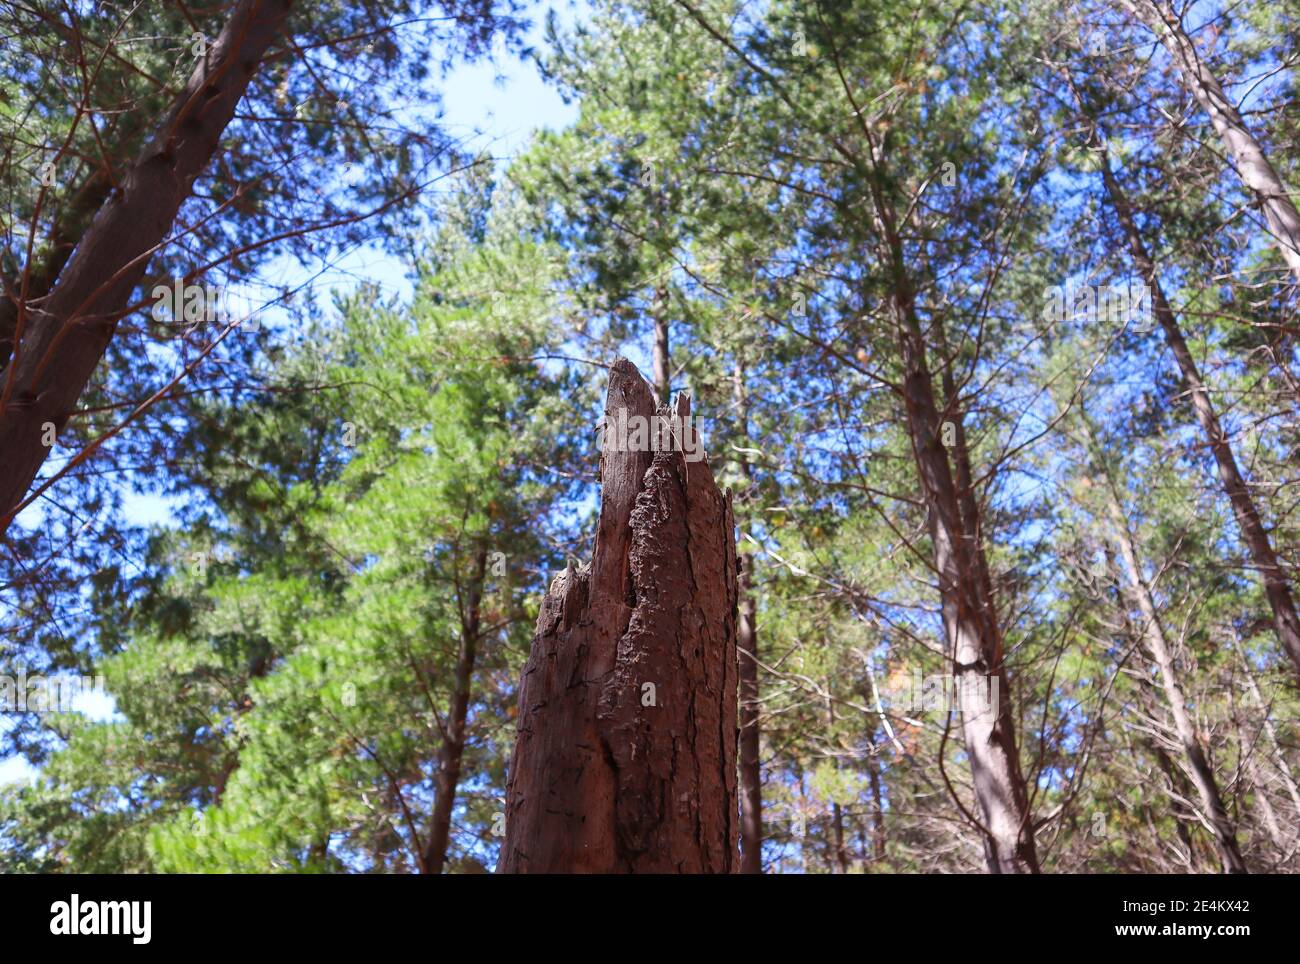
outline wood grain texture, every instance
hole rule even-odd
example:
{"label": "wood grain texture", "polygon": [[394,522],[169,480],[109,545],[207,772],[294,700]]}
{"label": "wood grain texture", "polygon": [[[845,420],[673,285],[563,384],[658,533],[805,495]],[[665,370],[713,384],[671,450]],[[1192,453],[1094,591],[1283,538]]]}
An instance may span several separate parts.
{"label": "wood grain texture", "polygon": [[[625,452],[606,449],[601,462],[602,502],[592,564],[558,573],[542,603],[531,652],[521,680],[517,738],[508,778],[506,830],[498,872],[727,873],[738,871],[737,730],[737,568],[731,500],[718,489],[706,460],[689,465],[679,451]],[[650,416],[656,412],[653,392],[633,365],[622,358],[611,368],[606,413]],[[689,401],[679,396],[674,414],[689,416]]]}

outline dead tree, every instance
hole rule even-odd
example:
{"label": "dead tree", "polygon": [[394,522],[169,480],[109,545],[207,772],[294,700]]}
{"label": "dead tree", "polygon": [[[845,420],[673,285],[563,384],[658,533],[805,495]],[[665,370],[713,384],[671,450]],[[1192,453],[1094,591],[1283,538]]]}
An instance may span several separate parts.
{"label": "dead tree", "polygon": [[606,431],[601,460],[602,504],[591,565],[569,568],[555,577],[542,602],[531,652],[520,683],[517,737],[508,777],[505,833],[498,872],[729,873],[738,871],[737,722],[737,564],[730,494],[720,493],[706,460],[691,461],[688,399],[679,395],[675,408],[657,407],[652,390],[632,364],[622,358],[612,367],[606,405],[607,426],[637,418],[672,431],[649,434],[672,444],[621,444]]}

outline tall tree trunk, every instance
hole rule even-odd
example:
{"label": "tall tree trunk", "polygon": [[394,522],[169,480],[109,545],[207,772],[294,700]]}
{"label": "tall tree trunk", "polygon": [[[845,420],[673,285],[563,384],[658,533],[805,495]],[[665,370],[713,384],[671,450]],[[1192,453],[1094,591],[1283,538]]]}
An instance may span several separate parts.
{"label": "tall tree trunk", "polygon": [[850,862],[845,841],[843,812],[840,803],[832,803],[832,816],[834,831],[835,863],[835,872],[842,874],[848,874],[850,869]]}
{"label": "tall tree trunk", "polygon": [[195,70],[149,144],[81,238],[48,297],[37,311],[19,311],[10,362],[0,374],[0,532],[4,532],[50,450],[42,442],[45,422],[61,431],[106,349],[152,254],[165,238],[194,183],[217,150],[223,132],[269,47],[279,35],[293,0],[242,0],[218,37],[209,56]]}
{"label": "tall tree trunk", "polygon": [[[1039,873],[1026,785],[1020,768],[997,615],[985,593],[981,572],[986,571],[982,545],[974,536],[979,522],[961,509],[965,498],[974,506],[972,493],[958,491],[945,447],[940,442],[940,419],[919,321],[915,314],[911,288],[900,267],[895,268],[893,309],[904,372],[903,390],[907,424],[925,502],[941,596],[944,626],[961,715],[962,729],[979,810],[987,864],[990,873]],[[991,679],[997,685],[997,706],[990,709],[984,697]]]}
{"label": "tall tree trunk", "polygon": [[[834,836],[835,858],[833,873],[847,874],[851,868],[845,839],[843,810],[839,801],[832,801],[832,823]],[[830,696],[831,682],[828,678],[826,682],[828,721],[827,739],[834,745],[834,732],[836,720],[834,700]],[[839,772],[840,764],[838,755],[833,755],[832,760],[835,771]]]}
{"label": "tall tree trunk", "polygon": [[1258,761],[1255,747],[1248,738],[1244,728],[1238,719],[1235,729],[1240,751],[1245,760],[1245,768],[1254,789],[1253,799],[1263,816],[1265,826],[1279,855],[1283,854],[1289,849],[1281,828],[1280,822],[1269,798],[1263,773]]}
{"label": "tall tree trunk", "polygon": [[1273,615],[1274,628],[1296,671],[1300,676],[1300,620],[1291,591],[1251,493],[1240,472],[1228,438],[1220,423],[1193,357],[1183,337],[1178,320],[1165,296],[1153,261],[1138,230],[1130,204],[1110,167],[1108,152],[1102,149],[1102,172],[1106,188],[1128,240],[1135,263],[1150,288],[1153,310],[1188,387],[1194,410],[1215,460],[1221,480],[1254,565],[1259,570]]}
{"label": "tall tree trunk", "polygon": [[1270,710],[1261,693],[1251,665],[1234,630],[1233,635],[1233,643],[1243,666],[1243,674],[1246,680],[1254,702],[1262,714],[1262,727],[1269,740],[1273,754],[1273,761],[1286,788],[1296,812],[1296,816],[1300,820],[1300,788],[1282,751],[1281,744],[1270,714]]}
{"label": "tall tree trunk", "polygon": [[1190,873],[1201,873],[1205,865],[1200,856],[1200,851],[1188,828],[1188,823],[1195,820],[1195,814],[1189,810],[1186,815],[1187,819],[1183,819],[1178,807],[1178,799],[1184,799],[1185,777],[1158,741],[1153,738],[1146,742],[1156,759],[1170,786],[1169,793],[1175,804],[1172,813],[1177,834],[1187,853],[1186,865]]}
{"label": "tall tree trunk", "polygon": [[[1174,722],[1203,815],[1211,829],[1226,873],[1247,873],[1246,867],[1238,848],[1235,826],[1228,816],[1218,785],[1186,707],[1185,699],[1162,622],[1149,587],[1139,565],[1132,537],[1111,476],[1104,468],[1099,468],[1104,480],[1106,503],[1131,590],[1143,618],[1141,635],[1159,670],[1164,696]],[[1092,430],[1083,416],[1090,443],[1093,439]]]}
{"label": "tall tree trunk", "polygon": [[424,855],[424,873],[441,874],[446,859],[452,815],[466,739],[466,722],[480,629],[480,612],[487,561],[487,547],[478,548],[461,618],[461,633],[451,706],[447,722],[447,731],[440,750],[435,785],[435,803]]}
{"label": "tall tree trunk", "polygon": [[[732,873],[739,869],[736,766],[737,724],[737,564],[731,501],[718,490],[707,461],[687,462],[680,451],[620,451],[607,433],[601,460],[601,506],[592,564],[557,575],[541,604],[532,650],[521,679],[517,736],[508,776],[506,831],[497,870],[501,872]],[[611,371],[606,417],[649,418],[657,412],[653,392],[630,362],[620,358]],[[687,418],[690,404],[679,396],[674,414]]]}
{"label": "tall tree trunk", "polygon": [[873,860],[878,861],[884,861],[886,854],[886,845],[882,790],[879,772],[874,762],[869,760],[868,763],[873,803],[873,823],[872,827],[873,849]]}
{"label": "tall tree trunk", "polygon": [[[758,678],[758,642],[756,628],[756,606],[752,586],[754,557],[743,540],[739,547],[740,569],[738,580],[738,601],[737,644],[739,660],[740,738],[741,873],[761,874],[762,812],[760,752],[760,696]],[[748,448],[748,407],[743,364],[737,362],[732,376],[741,448]],[[741,472],[746,484],[745,502],[752,498],[753,474],[747,455],[743,450],[740,454]]]}
{"label": "tall tree trunk", "polygon": [[1261,145],[1247,127],[1235,105],[1225,94],[1218,80],[1197,49],[1170,3],[1165,0],[1123,0],[1125,6],[1149,26],[1161,40],[1182,75],[1185,87],[1205,111],[1227,150],[1243,183],[1254,195],[1267,220],[1270,232],[1294,279],[1300,282],[1300,215],[1289,193],[1269,161]]}
{"label": "tall tree trunk", "polygon": [[653,328],[653,345],[652,370],[653,384],[658,402],[666,407],[671,402],[671,369],[669,339],[668,298],[666,288],[661,286],[655,293],[652,316]]}

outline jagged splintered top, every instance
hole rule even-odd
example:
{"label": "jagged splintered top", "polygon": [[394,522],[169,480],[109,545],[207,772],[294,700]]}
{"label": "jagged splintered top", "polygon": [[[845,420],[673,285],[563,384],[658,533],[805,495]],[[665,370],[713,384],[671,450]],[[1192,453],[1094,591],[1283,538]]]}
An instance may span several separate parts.
{"label": "jagged splintered top", "polygon": [[[542,601],[529,660],[521,677],[516,745],[509,772],[506,832],[498,868],[501,872],[718,873],[734,871],[738,861],[738,803],[736,787],[738,577],[731,500],[719,490],[707,461],[689,464],[703,449],[681,450],[682,436],[652,447],[643,433],[635,443],[603,446],[601,508],[591,566],[558,573]],[[650,386],[632,363],[622,357],[611,367],[605,415],[644,419],[669,415],[678,429],[689,414],[689,400],[679,395],[671,408],[658,406]]]}
{"label": "jagged splintered top", "polygon": [[[637,496],[644,487],[646,473],[654,462],[656,451],[626,446],[618,447],[607,445],[602,448],[599,473],[602,487],[600,517],[593,556],[593,592],[608,591],[619,597],[625,594],[627,573],[626,558],[631,542],[630,520]],[[633,363],[625,357],[619,357],[611,367],[605,407],[606,419],[625,409],[628,419],[638,416],[648,421],[657,414],[673,415],[684,425],[690,414],[690,397],[684,393],[677,394],[671,410],[658,405],[652,388]],[[678,458],[682,463],[684,480],[688,479],[689,468],[684,452],[665,453],[665,458]],[[706,457],[696,468],[711,479]],[[607,557],[619,563],[612,565],[600,565]],[[700,454],[705,454],[700,440]]]}

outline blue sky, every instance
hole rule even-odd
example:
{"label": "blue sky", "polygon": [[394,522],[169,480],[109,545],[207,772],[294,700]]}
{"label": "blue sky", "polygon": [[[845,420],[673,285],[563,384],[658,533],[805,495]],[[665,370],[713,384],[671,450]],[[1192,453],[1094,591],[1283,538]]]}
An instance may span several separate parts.
{"label": "blue sky", "polygon": [[[565,105],[557,92],[543,81],[534,64],[514,57],[496,44],[489,59],[455,68],[442,83],[445,131],[469,149],[487,149],[504,164],[523,150],[536,130],[563,128],[576,119],[577,105]],[[356,250],[319,276],[312,285],[321,291],[353,288],[364,280],[406,297],[412,292],[405,263],[381,251],[365,248]],[[160,497],[127,493],[124,500],[127,520],[135,524],[166,523],[172,519],[167,502]],[[588,8],[567,1],[559,4],[537,3],[525,15],[533,22],[527,41],[539,48],[547,11],[554,8],[561,24],[569,25]],[[283,264],[283,283],[293,285],[307,282],[310,273],[297,264]],[[1,780],[4,764],[0,763]]]}
{"label": "blue sky", "polygon": [[[446,132],[470,148],[487,149],[504,163],[523,149],[535,131],[546,128],[557,129],[568,125],[576,118],[576,106],[564,104],[559,95],[542,80],[534,64],[517,59],[496,46],[490,59],[453,69],[442,84]],[[358,249],[347,256],[313,282],[323,291],[352,288],[363,281],[377,283],[406,297],[411,292],[405,263],[373,249]],[[136,524],[168,524],[173,518],[168,501],[158,496],[126,494],[123,504],[127,520]],[[537,4],[525,14],[534,22],[529,40],[538,47],[547,10],[553,6],[562,23],[570,23],[585,10],[585,4]],[[95,718],[108,719],[114,712],[111,698],[96,692],[80,697],[73,706]],[[0,784],[29,778],[35,773],[24,759],[13,757],[0,760]],[[284,265],[285,283],[305,282],[310,275],[298,265]],[[21,516],[28,523],[39,510],[35,505]]]}

